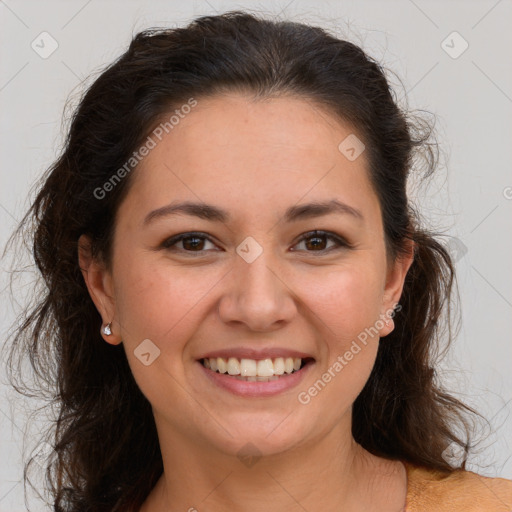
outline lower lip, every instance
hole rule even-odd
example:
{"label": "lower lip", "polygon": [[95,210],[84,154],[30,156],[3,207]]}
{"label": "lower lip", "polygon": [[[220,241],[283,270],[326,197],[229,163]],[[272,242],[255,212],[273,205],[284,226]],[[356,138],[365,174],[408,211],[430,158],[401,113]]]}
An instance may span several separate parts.
{"label": "lower lip", "polygon": [[269,397],[274,396],[291,389],[299,384],[310,370],[314,364],[311,360],[301,369],[291,374],[285,374],[277,380],[265,382],[243,381],[227,374],[220,374],[205,367],[199,360],[197,363],[200,367],[208,379],[218,386],[236,395],[244,397]]}

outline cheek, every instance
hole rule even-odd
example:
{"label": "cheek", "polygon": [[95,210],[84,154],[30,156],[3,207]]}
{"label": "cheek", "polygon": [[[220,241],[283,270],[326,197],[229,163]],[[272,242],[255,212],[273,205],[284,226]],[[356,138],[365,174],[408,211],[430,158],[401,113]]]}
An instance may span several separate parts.
{"label": "cheek", "polygon": [[301,295],[304,301],[325,325],[326,331],[330,337],[336,336],[341,341],[346,342],[348,338],[352,338],[367,327],[374,324],[379,317],[383,289],[381,276],[377,270],[369,264],[355,266],[341,265],[332,271],[323,273],[323,275],[312,273],[306,277],[302,277],[298,289],[305,290]]}
{"label": "cheek", "polygon": [[[144,257],[138,258],[134,255],[121,261],[116,269],[116,316],[121,328],[124,349],[134,378],[142,392],[152,404],[165,409],[168,398],[168,394],[162,394],[163,389],[172,391],[176,407],[187,407],[188,394],[180,392],[181,387],[175,383],[184,381],[184,360],[188,357],[187,343],[197,329],[200,315],[205,315],[208,293],[222,277],[215,272],[200,272],[199,267],[187,269],[174,267],[168,264],[148,262]],[[150,353],[148,366],[140,357],[142,353]],[[144,352],[138,348],[143,346],[148,347]],[[150,344],[143,340],[150,340]]]}
{"label": "cheek", "polygon": [[151,263],[143,258],[130,257],[118,265],[116,277],[116,309],[125,344],[133,348],[144,339],[149,338],[163,351],[171,351],[180,347],[180,340],[185,341],[194,328],[193,321],[199,313],[209,293],[222,278],[223,274],[216,271],[204,271],[199,267],[181,268],[160,262]]}
{"label": "cheek", "polygon": [[375,362],[379,344],[379,338],[375,330],[376,322],[379,318],[382,290],[381,280],[378,272],[372,273],[369,266],[360,271],[353,267],[338,270],[322,280],[316,280],[317,286],[310,296],[308,305],[318,318],[316,323],[321,331],[323,345],[325,349],[317,371],[305,385],[299,398],[302,404],[312,404],[318,414],[321,414],[327,424],[338,421],[348,411],[367,382]]}

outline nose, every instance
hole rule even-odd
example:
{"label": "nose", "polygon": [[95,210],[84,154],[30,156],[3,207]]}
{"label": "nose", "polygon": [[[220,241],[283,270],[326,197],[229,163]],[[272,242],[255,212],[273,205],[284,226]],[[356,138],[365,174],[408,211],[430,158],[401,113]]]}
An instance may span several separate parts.
{"label": "nose", "polygon": [[229,283],[219,302],[219,314],[222,321],[231,325],[242,324],[252,331],[267,332],[279,329],[289,323],[297,312],[296,304],[293,291],[281,276],[276,261],[266,256],[266,250],[254,262],[248,263],[241,258],[237,258],[234,269],[229,275]]}

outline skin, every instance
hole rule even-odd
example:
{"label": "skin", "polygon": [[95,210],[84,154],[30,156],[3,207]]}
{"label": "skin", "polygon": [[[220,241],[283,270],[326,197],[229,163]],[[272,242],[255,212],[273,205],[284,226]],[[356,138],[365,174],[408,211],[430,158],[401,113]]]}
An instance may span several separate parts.
{"label": "skin", "polygon": [[[256,101],[248,96],[231,94],[204,99],[151,151],[131,177],[132,185],[117,214],[111,269],[91,257],[87,237],[81,237],[79,257],[85,281],[104,323],[112,322],[112,336],[103,335],[107,343],[123,343],[131,369],[138,385],[152,405],[164,463],[164,473],[146,501],[141,512],[200,510],[303,511],[398,511],[403,507],[407,490],[404,465],[373,456],[357,444],[351,436],[351,408],[373,367],[380,339],[393,330],[393,321],[380,322],[378,332],[306,406],[297,400],[298,392],[307,391],[350,347],[352,341],[398,303],[412,254],[393,262],[387,258],[379,202],[369,180],[365,153],[351,162],[337,149],[341,141],[355,130],[313,103],[293,96]],[[286,347],[310,354],[316,360],[305,380],[296,388],[270,398],[238,397],[209,383],[196,360],[208,351],[233,347]],[[147,213],[175,201],[201,201],[227,210],[232,218],[224,223],[182,214],[160,217],[145,225]],[[338,212],[286,223],[284,211],[293,205],[337,199],[359,210],[364,218]],[[197,230],[212,238],[195,245],[179,243],[166,249],[160,245],[172,236]],[[238,245],[250,235],[264,250],[254,262],[248,263],[235,252]],[[147,338],[161,351],[149,367],[142,364],[133,351]],[[352,247],[339,247],[328,238],[299,240],[303,234],[316,229],[332,232],[346,239]],[[249,468],[236,454],[249,442],[260,458]]]}

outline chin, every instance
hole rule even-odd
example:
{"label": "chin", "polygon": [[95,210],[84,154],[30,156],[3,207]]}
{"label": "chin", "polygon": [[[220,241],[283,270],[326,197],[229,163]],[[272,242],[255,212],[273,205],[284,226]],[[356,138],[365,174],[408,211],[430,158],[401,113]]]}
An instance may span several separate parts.
{"label": "chin", "polygon": [[304,438],[302,432],[295,431],[288,425],[284,427],[283,416],[281,416],[272,424],[272,428],[268,426],[268,422],[262,423],[252,423],[250,427],[246,424],[230,425],[229,434],[222,430],[225,435],[222,439],[210,439],[209,444],[216,445],[220,451],[232,456],[242,457],[256,457],[276,455],[292,449],[299,445]]}

